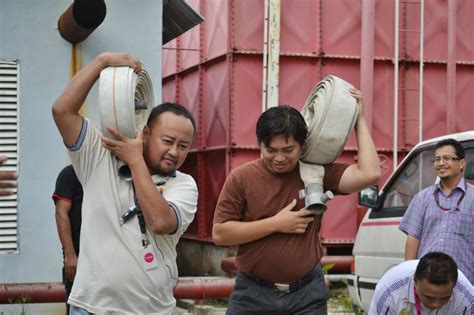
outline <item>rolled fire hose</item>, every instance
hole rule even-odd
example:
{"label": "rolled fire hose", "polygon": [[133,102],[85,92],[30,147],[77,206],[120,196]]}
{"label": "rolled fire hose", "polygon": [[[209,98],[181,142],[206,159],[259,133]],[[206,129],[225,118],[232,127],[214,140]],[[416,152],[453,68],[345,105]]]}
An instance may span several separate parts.
{"label": "rolled fire hose", "polygon": [[304,194],[306,208],[313,210],[317,214],[323,213],[327,208],[326,202],[333,198],[333,193],[329,191],[323,193],[323,186],[324,168],[322,165],[329,164],[336,160],[344,148],[346,142],[357,119],[358,113],[357,100],[350,95],[349,91],[353,86],[349,83],[333,75],[329,75],[316,85],[305,103],[301,112],[308,126],[308,136],[303,154],[300,161],[300,174],[305,186]]}
{"label": "rolled fire hose", "polygon": [[[135,73],[133,69],[129,67],[122,66],[120,67],[108,67],[101,71],[99,82],[99,108],[102,131],[105,136],[111,138],[115,138],[106,128],[111,127],[117,130],[128,138],[135,138],[145,125],[151,110],[154,105],[154,94],[151,79],[148,73],[144,70],[139,74]],[[118,172],[125,179],[131,179],[130,171],[124,163],[119,163]]]}

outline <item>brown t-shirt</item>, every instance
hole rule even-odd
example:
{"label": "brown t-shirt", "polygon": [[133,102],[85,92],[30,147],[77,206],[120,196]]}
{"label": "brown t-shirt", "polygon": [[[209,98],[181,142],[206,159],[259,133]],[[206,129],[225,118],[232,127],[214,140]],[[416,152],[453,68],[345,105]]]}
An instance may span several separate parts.
{"label": "brown t-shirt", "polygon": [[[219,198],[214,216],[214,223],[223,223],[229,221],[241,221],[246,222],[259,220],[273,216],[290,203],[293,198],[297,200],[295,211],[304,207],[304,199],[300,199],[298,191],[305,188],[299,173],[299,167],[287,174],[276,175],[269,172],[261,159],[240,166],[233,170],[227,178]],[[237,268],[242,272],[274,283],[289,283],[297,280],[309,273],[320,260],[323,254],[319,234],[322,215],[317,215],[304,234],[296,234],[274,233],[258,240],[238,246],[236,261]],[[349,165],[335,163],[326,166],[323,182],[324,191],[330,190],[335,194],[339,194],[338,186],[343,173]]]}

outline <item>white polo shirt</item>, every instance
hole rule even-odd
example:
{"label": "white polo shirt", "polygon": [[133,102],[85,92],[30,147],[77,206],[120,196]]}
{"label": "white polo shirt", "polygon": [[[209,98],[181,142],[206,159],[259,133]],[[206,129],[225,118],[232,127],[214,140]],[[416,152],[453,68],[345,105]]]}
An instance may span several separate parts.
{"label": "white polo shirt", "polygon": [[69,152],[75,170],[84,190],[84,197],[82,207],[82,223],[78,266],[71,294],[68,303],[83,308],[92,313],[105,314],[170,314],[174,312],[175,306],[173,291],[178,279],[178,272],[176,264],[176,244],[193,219],[196,211],[198,194],[196,184],[192,177],[177,171],[175,177],[151,176],[155,183],[165,182],[158,188],[175,211],[178,219],[178,230],[172,235],[157,235],[147,230],[147,234],[159,267],[148,271],[144,267],[141,249],[141,233],[136,215],[124,224],[120,225],[121,215],[134,204],[133,188],[131,182],[123,180],[118,176],[117,169],[118,160],[107,150],[103,148],[99,131],[85,118],[77,143]]}
{"label": "white polo shirt", "polygon": [[[403,262],[389,270],[385,273],[378,283],[369,309],[369,315],[382,314],[407,314],[417,315],[415,306],[414,285],[414,276],[419,260],[410,260]],[[458,272],[458,280],[454,288],[452,296],[448,303],[437,309],[431,310],[421,305],[422,310],[422,314],[451,315],[472,315],[474,311],[474,294],[472,285],[462,273],[459,269]]]}

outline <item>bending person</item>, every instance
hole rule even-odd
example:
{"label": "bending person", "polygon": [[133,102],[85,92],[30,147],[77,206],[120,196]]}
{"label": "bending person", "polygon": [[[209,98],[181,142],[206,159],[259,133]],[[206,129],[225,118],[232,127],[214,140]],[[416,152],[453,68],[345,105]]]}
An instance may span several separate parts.
{"label": "bending person", "polygon": [[411,260],[403,262],[386,272],[377,284],[368,315],[414,314],[461,315],[473,315],[474,294],[472,285],[457,267],[456,263],[449,255],[438,252],[426,253],[420,260]]}

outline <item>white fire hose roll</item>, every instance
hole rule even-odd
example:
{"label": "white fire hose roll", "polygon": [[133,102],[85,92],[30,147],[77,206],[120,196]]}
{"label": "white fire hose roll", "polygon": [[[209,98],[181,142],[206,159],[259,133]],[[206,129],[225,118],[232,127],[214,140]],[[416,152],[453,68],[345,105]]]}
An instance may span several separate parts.
{"label": "white fire hose roll", "polygon": [[352,86],[351,84],[335,76],[330,75],[318,83],[312,91],[301,112],[308,126],[308,136],[306,140],[305,150],[301,158],[299,165],[301,178],[305,186],[304,192],[300,193],[305,196],[305,207],[311,210],[316,214],[322,214],[327,208],[326,203],[334,197],[331,191],[323,192],[324,167],[321,165],[332,163],[341,153],[355,123],[357,118],[358,112],[357,102],[355,98],[350,95],[349,91]]}
{"label": "white fire hose roll", "polygon": [[353,87],[351,84],[333,75],[329,75],[317,84],[306,101],[301,112],[308,126],[308,137],[306,141],[305,151],[302,156],[301,160],[305,162],[320,165],[329,164],[336,160],[342,151],[347,140],[356,121],[358,113],[357,100],[349,94],[349,89]]}
{"label": "white fire hose roll", "polygon": [[154,105],[154,96],[152,84],[150,77],[145,70],[138,74],[130,67],[120,66],[122,67],[108,67],[101,71],[99,82],[99,108],[102,131],[105,136],[113,139],[114,137],[106,128],[111,127],[117,130],[128,138],[135,138],[145,125],[147,121],[149,114]]}

